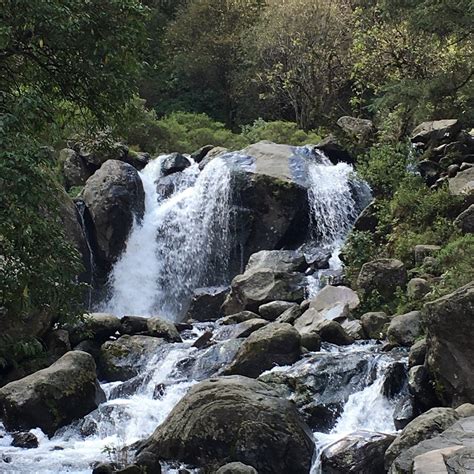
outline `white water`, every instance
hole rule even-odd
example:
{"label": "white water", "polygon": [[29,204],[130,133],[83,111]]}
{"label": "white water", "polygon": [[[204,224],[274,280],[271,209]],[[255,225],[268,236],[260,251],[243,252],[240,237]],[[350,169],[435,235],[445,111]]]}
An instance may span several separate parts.
{"label": "white water", "polygon": [[175,190],[169,198],[162,200],[157,192],[156,183],[161,177],[161,163],[165,156],[148,164],[140,174],[144,187],[146,199],[143,221],[135,224],[128,241],[126,249],[113,269],[110,280],[110,297],[102,310],[117,315],[163,316],[173,320],[185,311],[190,295],[197,286],[218,285],[226,282],[230,246],[229,223],[229,201],[231,186],[231,175],[229,167],[223,159],[215,159],[200,173],[196,163],[177,175],[167,178],[174,180]]}

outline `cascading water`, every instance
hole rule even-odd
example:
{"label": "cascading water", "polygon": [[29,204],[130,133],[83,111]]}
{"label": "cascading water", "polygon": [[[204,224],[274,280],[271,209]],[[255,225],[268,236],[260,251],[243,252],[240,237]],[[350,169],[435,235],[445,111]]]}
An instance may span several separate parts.
{"label": "cascading water", "polygon": [[153,161],[140,173],[146,195],[145,214],[141,223],[135,223],[124,253],[113,269],[110,280],[111,296],[102,309],[115,315],[136,314],[143,316],[163,316],[173,320],[182,314],[194,289],[199,286],[227,284],[227,266],[230,250],[229,219],[229,202],[231,186],[231,171],[225,160],[218,158],[209,163],[200,174],[196,162],[181,173],[167,177],[172,180],[173,194],[164,200],[157,191],[157,184],[162,176],[161,165],[166,156]]}

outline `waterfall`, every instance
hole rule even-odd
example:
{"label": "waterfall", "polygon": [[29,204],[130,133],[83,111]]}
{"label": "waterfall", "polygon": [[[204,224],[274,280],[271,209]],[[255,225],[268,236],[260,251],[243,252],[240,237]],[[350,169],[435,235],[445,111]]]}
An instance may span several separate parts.
{"label": "waterfall", "polygon": [[149,163],[140,174],[145,190],[145,213],[141,223],[135,223],[123,254],[114,267],[110,279],[110,296],[102,310],[118,315],[162,316],[175,320],[186,311],[190,296],[196,287],[227,283],[227,264],[230,252],[229,211],[231,184],[231,173],[225,159],[219,158],[213,160],[199,173],[198,165],[194,163],[182,172],[166,177],[171,183],[173,191],[170,197],[162,198],[157,191],[157,183],[162,178],[161,165],[166,155]]}

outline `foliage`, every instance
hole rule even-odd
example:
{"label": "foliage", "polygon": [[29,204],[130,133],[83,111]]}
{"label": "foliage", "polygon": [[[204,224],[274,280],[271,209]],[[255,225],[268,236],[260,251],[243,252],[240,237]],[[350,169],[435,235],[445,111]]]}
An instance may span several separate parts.
{"label": "foliage", "polygon": [[316,144],[321,141],[321,137],[314,131],[306,132],[299,128],[297,124],[293,122],[281,121],[276,121],[270,122],[259,119],[252,124],[242,127],[242,135],[246,138],[249,143],[255,143],[259,141],[266,140],[278,143],[283,143],[291,145],[295,145]]}

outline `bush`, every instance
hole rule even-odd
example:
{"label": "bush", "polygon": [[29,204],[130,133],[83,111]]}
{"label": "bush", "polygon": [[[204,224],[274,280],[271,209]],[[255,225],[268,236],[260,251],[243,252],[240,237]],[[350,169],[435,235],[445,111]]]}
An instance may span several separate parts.
{"label": "bush", "polygon": [[306,132],[300,129],[296,123],[284,121],[276,121],[268,122],[258,118],[253,124],[242,127],[242,135],[246,138],[249,143],[254,143],[259,141],[266,140],[278,143],[282,143],[296,146],[308,144],[316,144],[321,141],[321,137],[314,131]]}

